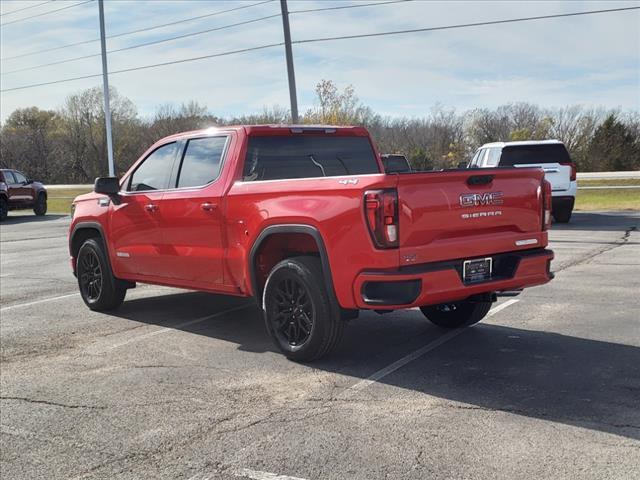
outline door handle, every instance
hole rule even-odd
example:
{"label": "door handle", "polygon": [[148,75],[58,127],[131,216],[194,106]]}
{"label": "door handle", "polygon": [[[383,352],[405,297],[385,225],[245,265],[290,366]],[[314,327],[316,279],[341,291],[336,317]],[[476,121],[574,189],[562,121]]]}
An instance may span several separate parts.
{"label": "door handle", "polygon": [[154,212],[158,210],[158,206],[154,204],[148,204],[144,206],[145,210],[149,211],[150,212]]}
{"label": "door handle", "polygon": [[206,203],[202,203],[201,206],[202,210],[207,211],[213,211],[217,206],[218,205],[208,202],[204,202]]}

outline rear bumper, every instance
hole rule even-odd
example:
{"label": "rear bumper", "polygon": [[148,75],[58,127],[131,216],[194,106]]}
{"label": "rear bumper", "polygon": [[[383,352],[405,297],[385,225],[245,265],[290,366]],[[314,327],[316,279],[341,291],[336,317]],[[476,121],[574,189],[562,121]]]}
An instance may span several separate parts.
{"label": "rear bumper", "polygon": [[354,284],[354,295],[357,307],[363,309],[399,309],[462,300],[472,295],[490,292],[510,291],[547,283],[554,277],[549,265],[554,257],[552,250],[537,249],[492,255],[494,266],[494,276],[489,280],[465,284],[462,279],[462,266],[464,259],[411,266],[392,271],[366,271],[358,275]]}
{"label": "rear bumper", "polygon": [[552,190],[552,196],[555,200],[556,197],[571,197],[575,198],[575,197],[577,193],[577,181],[571,181],[570,184],[569,188],[565,190]]}

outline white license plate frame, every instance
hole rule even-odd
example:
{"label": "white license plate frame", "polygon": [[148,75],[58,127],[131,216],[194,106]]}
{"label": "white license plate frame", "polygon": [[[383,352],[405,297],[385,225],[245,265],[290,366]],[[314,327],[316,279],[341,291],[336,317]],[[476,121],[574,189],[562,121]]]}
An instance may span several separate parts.
{"label": "white license plate frame", "polygon": [[464,283],[475,283],[490,280],[493,275],[493,260],[491,256],[479,259],[465,260],[463,263],[463,279]]}

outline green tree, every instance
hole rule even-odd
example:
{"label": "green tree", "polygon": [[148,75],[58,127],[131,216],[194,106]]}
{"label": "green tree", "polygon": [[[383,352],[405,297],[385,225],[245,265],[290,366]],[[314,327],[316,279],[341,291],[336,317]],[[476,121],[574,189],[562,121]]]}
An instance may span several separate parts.
{"label": "green tree", "polygon": [[23,170],[28,176],[48,182],[51,178],[51,173],[55,168],[55,159],[58,143],[56,138],[60,130],[60,119],[56,113],[52,111],[41,110],[35,107],[18,109],[11,113],[1,131],[0,152],[0,164],[5,167],[11,167]]}
{"label": "green tree", "polygon": [[640,145],[638,139],[626,125],[618,120],[617,115],[612,113],[604,121],[596,130],[590,142],[588,152],[588,161],[587,168],[590,170],[611,170],[616,171],[635,170],[640,169]]}

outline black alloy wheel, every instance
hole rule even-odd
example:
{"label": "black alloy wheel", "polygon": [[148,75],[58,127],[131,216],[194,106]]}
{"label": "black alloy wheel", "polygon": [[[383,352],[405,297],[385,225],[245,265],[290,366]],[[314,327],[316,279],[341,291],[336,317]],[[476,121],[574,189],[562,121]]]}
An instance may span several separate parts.
{"label": "black alloy wheel", "polygon": [[262,297],[262,304],[266,328],[278,349],[290,359],[296,361],[310,361],[317,360],[332,351],[339,342],[342,335],[344,322],[341,318],[339,307],[333,293],[333,289],[328,289],[324,277],[324,273],[319,258],[310,256],[299,256],[285,259],[274,266],[266,280]]}
{"label": "black alloy wheel", "polygon": [[103,280],[103,274],[99,259],[94,251],[88,251],[80,260],[78,267],[78,276],[81,290],[83,295],[88,301],[93,302],[97,301],[99,299],[102,292]]}
{"label": "black alloy wheel", "polygon": [[76,263],[76,271],[80,292],[84,302],[91,310],[100,311],[112,310],[120,306],[124,300],[127,288],[127,284],[113,276],[103,242],[98,238],[89,238],[83,243],[78,252]]}
{"label": "black alloy wheel", "polygon": [[275,300],[272,305],[273,311],[273,323],[274,331],[278,338],[292,347],[301,347],[309,338],[314,325],[315,311],[308,292],[304,284],[292,275],[281,280],[275,287]]}

